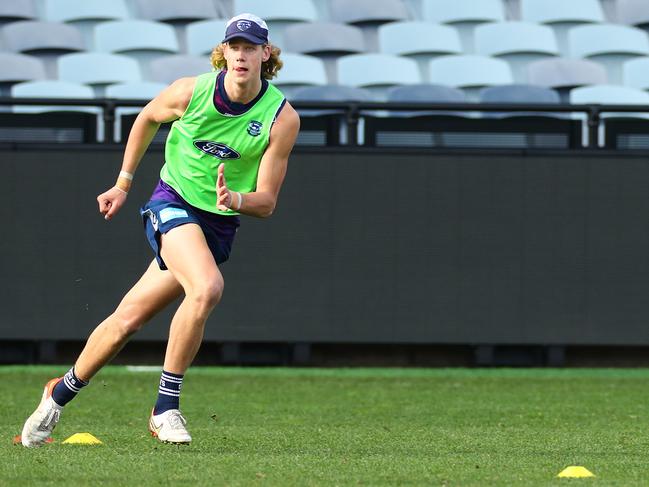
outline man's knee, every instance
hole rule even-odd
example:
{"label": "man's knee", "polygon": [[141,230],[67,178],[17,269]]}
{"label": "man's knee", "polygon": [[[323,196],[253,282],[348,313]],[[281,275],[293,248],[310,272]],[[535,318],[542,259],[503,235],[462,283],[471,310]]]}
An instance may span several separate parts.
{"label": "man's knee", "polygon": [[220,302],[224,288],[224,282],[222,277],[218,274],[205,279],[193,286],[191,291],[186,294],[200,309],[210,310]]}

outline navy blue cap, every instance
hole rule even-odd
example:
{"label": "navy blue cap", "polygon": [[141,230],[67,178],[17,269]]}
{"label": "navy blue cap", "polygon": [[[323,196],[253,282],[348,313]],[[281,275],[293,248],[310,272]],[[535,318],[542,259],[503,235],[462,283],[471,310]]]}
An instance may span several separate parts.
{"label": "navy blue cap", "polygon": [[237,38],[241,38],[254,44],[264,44],[268,43],[268,28],[266,22],[260,18],[250,13],[245,13],[236,16],[229,20],[226,27],[225,37],[221,43],[225,43]]}

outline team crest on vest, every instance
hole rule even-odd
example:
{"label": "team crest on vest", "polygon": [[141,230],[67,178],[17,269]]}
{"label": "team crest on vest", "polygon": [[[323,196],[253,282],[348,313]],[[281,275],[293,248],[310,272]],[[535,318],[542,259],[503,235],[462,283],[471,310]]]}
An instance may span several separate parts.
{"label": "team crest on vest", "polygon": [[222,143],[212,141],[204,140],[197,140],[192,144],[198,149],[207,154],[219,159],[238,159],[242,156],[235,150]]}
{"label": "team crest on vest", "polygon": [[242,31],[248,30],[251,26],[251,22],[246,20],[239,20],[236,25],[239,30]]}
{"label": "team crest on vest", "polygon": [[262,122],[252,120],[249,124],[247,130],[248,134],[254,137],[260,135],[262,127],[263,127]]}

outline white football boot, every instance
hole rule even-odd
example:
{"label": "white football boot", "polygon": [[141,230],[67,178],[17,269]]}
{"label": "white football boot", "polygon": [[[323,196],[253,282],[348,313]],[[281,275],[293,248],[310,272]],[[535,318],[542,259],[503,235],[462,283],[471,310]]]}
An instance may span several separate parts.
{"label": "white football boot", "polygon": [[38,407],[26,421],[22,430],[21,437],[21,443],[26,447],[38,447],[49,441],[52,432],[59,420],[63,407],[56,404],[52,398],[52,392],[56,384],[63,378],[56,378],[49,381],[45,386],[41,401]]}
{"label": "white football boot", "polygon": [[153,415],[153,410],[149,422],[149,429],[152,435],[161,441],[166,443],[181,444],[188,444],[193,440],[185,427],[187,421],[183,416],[179,409],[170,409],[158,415]]}

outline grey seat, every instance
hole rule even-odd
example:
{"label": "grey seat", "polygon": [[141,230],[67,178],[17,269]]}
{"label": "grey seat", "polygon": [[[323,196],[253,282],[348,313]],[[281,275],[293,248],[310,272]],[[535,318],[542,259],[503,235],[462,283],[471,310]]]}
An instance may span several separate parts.
{"label": "grey seat", "polygon": [[216,18],[218,14],[214,3],[210,0],[136,0],[135,4],[140,18],[144,19],[174,23],[185,23],[198,20]]}
{"label": "grey seat", "polygon": [[37,58],[31,56],[20,54],[0,52],[0,65],[2,68],[0,71],[0,94],[5,95],[9,94],[9,90],[12,85],[21,82],[43,80],[47,78],[45,67],[43,62]]}
{"label": "grey seat", "polygon": [[377,50],[378,46],[378,38],[377,27],[382,24],[389,22],[409,20],[408,12],[404,3],[400,0],[356,0],[352,1],[344,0],[330,0],[330,8],[332,20],[339,22],[357,25],[362,28],[365,38],[365,42],[368,50]]}
{"label": "grey seat", "polygon": [[295,24],[287,27],[284,32],[284,51],[291,53],[297,53],[313,55],[324,61],[327,78],[333,82],[336,78],[336,62],[342,55],[366,52],[364,37],[361,28],[350,25],[328,22],[307,23]]}
{"label": "grey seat", "polygon": [[152,61],[149,68],[149,80],[151,81],[169,84],[182,77],[194,76],[211,71],[212,67],[208,56],[174,55],[170,55]]}
{"label": "grey seat", "polygon": [[626,86],[645,90],[649,89],[649,57],[642,57],[630,60],[624,63],[622,68],[623,74],[623,85]]}
{"label": "grey seat", "polygon": [[[165,83],[145,82],[127,82],[125,83],[120,83],[107,86],[105,94],[107,98],[111,98],[131,100],[151,100],[167,87]],[[126,115],[131,115],[139,113],[142,107],[117,107],[115,111],[115,119],[114,142],[121,142],[122,124],[122,117]]]}
{"label": "grey seat", "polygon": [[103,96],[105,86],[115,83],[131,81],[138,81],[142,79],[140,67],[137,61],[122,55],[99,53],[74,53],[62,55],[58,59],[58,66],[59,78],[64,81],[87,84],[93,86],[96,96]]}
{"label": "grey seat", "polygon": [[606,84],[608,80],[606,69],[597,62],[586,59],[553,58],[555,59],[540,60],[532,63],[527,67],[528,75],[528,83],[544,87],[553,88],[558,91],[563,99],[567,100],[570,89],[581,86],[591,85]]}
{"label": "grey seat", "polygon": [[394,102],[427,102],[440,103],[447,102],[460,103],[467,102],[466,94],[460,89],[444,85],[430,84],[418,84],[414,85],[396,86],[387,91],[387,101]]}
{"label": "grey seat", "polygon": [[38,17],[33,0],[22,0],[18,1],[14,0],[0,0],[0,23],[4,23],[19,20],[28,20],[35,19]]}
{"label": "grey seat", "polygon": [[266,0],[234,0],[234,12],[238,14],[244,12],[251,12],[265,20],[268,26],[269,32],[269,39],[271,43],[281,48],[284,48],[283,34],[286,28],[296,23],[303,22],[314,22],[318,20],[318,14],[313,0],[274,0],[270,1]]}
{"label": "grey seat", "polygon": [[373,97],[370,91],[361,88],[343,85],[324,85],[322,86],[312,86],[306,87],[296,90],[292,98],[293,101],[373,101]]}
{"label": "grey seat", "polygon": [[455,0],[451,1],[445,0],[421,0],[422,14],[422,20],[451,25],[457,29],[461,37],[463,52],[467,54],[474,52],[473,32],[477,25],[487,22],[500,22],[505,21],[505,11],[502,0]]}
{"label": "grey seat", "polygon": [[3,27],[1,33],[6,49],[13,52],[20,52],[35,55],[43,61],[49,77],[56,78],[56,59],[60,54],[83,51],[85,46],[81,33],[75,27],[56,22],[30,21],[17,21]]}
{"label": "grey seat", "polygon": [[560,97],[557,91],[550,88],[530,85],[513,84],[513,85],[494,86],[485,88],[481,91],[480,97],[480,101],[484,103],[539,103],[556,104],[560,103]]}
{"label": "grey seat", "polygon": [[616,7],[617,21],[628,25],[641,26],[647,26],[649,23],[649,3],[645,0],[616,0]]}

